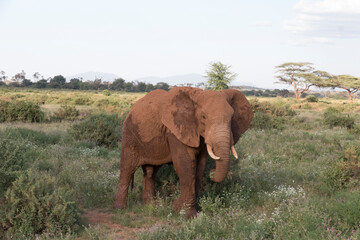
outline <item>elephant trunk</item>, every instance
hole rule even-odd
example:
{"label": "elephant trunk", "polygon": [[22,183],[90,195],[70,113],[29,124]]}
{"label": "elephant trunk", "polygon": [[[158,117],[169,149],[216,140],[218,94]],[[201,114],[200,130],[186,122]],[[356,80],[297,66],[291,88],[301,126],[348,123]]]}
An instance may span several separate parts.
{"label": "elephant trunk", "polygon": [[215,182],[220,182],[224,181],[227,175],[229,169],[230,161],[230,155],[231,143],[230,136],[231,136],[229,127],[224,127],[219,129],[217,129],[213,136],[213,144],[212,146],[216,156],[217,156],[221,159],[216,159],[216,169],[212,169],[210,172],[210,178]]}

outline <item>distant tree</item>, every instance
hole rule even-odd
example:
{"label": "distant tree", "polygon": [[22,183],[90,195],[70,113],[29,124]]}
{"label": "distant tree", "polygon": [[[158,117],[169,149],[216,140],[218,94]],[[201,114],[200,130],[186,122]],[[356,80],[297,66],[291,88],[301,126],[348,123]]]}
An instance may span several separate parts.
{"label": "distant tree", "polygon": [[33,83],[28,79],[23,79],[22,82],[21,86],[22,85],[24,87],[30,87]]}
{"label": "distant tree", "polygon": [[102,84],[102,79],[101,78],[97,78],[92,82],[94,89],[99,90]]}
{"label": "distant tree", "polygon": [[206,73],[207,83],[208,87],[214,90],[218,90],[227,89],[229,84],[237,77],[237,74],[230,71],[231,66],[230,65],[226,65],[220,62],[213,62],[209,64],[209,69]]}
{"label": "distant tree", "polygon": [[288,91],[290,90],[284,89],[283,89],[278,92],[278,96],[280,96],[286,98],[290,96],[292,94]]}
{"label": "distant tree", "polygon": [[26,74],[24,70],[23,70],[19,73],[15,74],[13,78],[14,80],[17,84],[14,84],[14,86],[17,85],[15,86],[19,86],[22,81],[26,78]]}
{"label": "distant tree", "polygon": [[150,84],[150,83],[146,85],[146,87],[145,91],[148,92],[149,92],[155,89],[153,84]]}
{"label": "distant tree", "polygon": [[145,82],[137,82],[136,87],[136,91],[139,92],[145,92],[146,90],[146,86],[147,86]]}
{"label": "distant tree", "polygon": [[80,89],[81,83],[82,83],[80,79],[76,78],[72,78],[69,83],[69,88],[74,89]]}
{"label": "distant tree", "polygon": [[7,78],[8,77],[4,75],[6,74],[5,71],[1,70],[0,73],[0,81],[5,81]]}
{"label": "distant tree", "polygon": [[300,98],[302,94],[310,89],[310,87],[314,85],[312,81],[316,76],[312,74],[314,71],[313,64],[308,62],[288,62],[275,67],[279,75],[275,76],[279,79],[280,83],[284,83],[293,86],[296,99],[299,103]]}
{"label": "distant tree", "polygon": [[47,80],[43,79],[42,79],[38,81],[34,84],[35,89],[36,88],[40,88],[41,89],[46,88],[48,84]]}
{"label": "distant tree", "polygon": [[355,93],[359,91],[360,87],[360,78],[349,75],[336,75],[338,76],[334,76],[329,84],[332,87],[336,86],[335,87],[343,89],[347,91],[349,100],[352,105],[353,102],[353,98]]}
{"label": "distant tree", "polygon": [[41,76],[39,72],[35,72],[33,75],[33,78],[36,83],[40,78]]}
{"label": "distant tree", "polygon": [[125,80],[121,78],[118,78],[117,80],[116,78],[110,86],[110,89],[119,91],[123,91],[124,90]]}
{"label": "distant tree", "polygon": [[161,89],[167,91],[169,91],[170,87],[167,83],[163,82],[159,82],[155,85],[155,89]]}
{"label": "distant tree", "polygon": [[124,91],[129,92],[133,92],[134,90],[134,83],[132,82],[126,82],[124,85]]}
{"label": "distant tree", "polygon": [[54,76],[51,80],[50,78],[49,87],[52,88],[63,88],[66,82],[66,79],[61,75],[56,75],[58,76]]}

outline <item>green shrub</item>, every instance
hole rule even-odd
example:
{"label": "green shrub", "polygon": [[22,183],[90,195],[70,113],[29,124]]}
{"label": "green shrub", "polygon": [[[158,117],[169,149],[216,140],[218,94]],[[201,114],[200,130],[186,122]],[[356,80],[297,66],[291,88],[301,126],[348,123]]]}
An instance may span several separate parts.
{"label": "green shrub", "polygon": [[125,117],[125,113],[122,117],[119,117],[115,114],[98,114],[91,116],[87,119],[77,124],[73,125],[69,132],[72,137],[76,140],[84,140],[88,141],[93,142],[100,146],[112,147],[116,147],[121,139],[122,129],[123,122]]}
{"label": "green shrub", "polygon": [[51,118],[52,121],[59,121],[66,120],[73,121],[77,119],[80,114],[79,113],[75,106],[62,105],[60,109],[56,112],[54,114]]}
{"label": "green shrub", "polygon": [[6,121],[10,122],[12,121],[35,122],[42,122],[44,119],[45,114],[44,113],[41,109],[39,104],[34,103],[29,101],[12,101],[8,102],[6,101],[0,100],[0,122],[4,122]]}
{"label": "green shrub", "polygon": [[90,99],[86,97],[78,97],[80,98],[76,98],[74,102],[75,104],[76,105],[90,105],[91,103]]}
{"label": "green shrub", "polygon": [[355,120],[354,118],[349,116],[350,115],[345,116],[338,110],[334,108],[330,107],[324,112],[323,116],[323,120],[324,124],[329,126],[330,128],[337,127],[345,127],[343,128],[351,129],[355,127]]}
{"label": "green shrub", "polygon": [[271,116],[265,113],[261,112],[255,112],[250,127],[256,129],[268,129],[272,128],[272,121]]}
{"label": "green shrub", "polygon": [[0,214],[0,222],[2,229],[7,230],[7,234],[10,238],[19,237],[31,238],[38,234],[46,233],[59,234],[80,229],[80,210],[73,200],[72,193],[69,189],[57,186],[54,177],[44,174],[29,171],[19,176],[19,177],[13,184],[11,188],[7,191],[4,206],[2,206]]}
{"label": "green shrub", "polygon": [[269,129],[273,128],[282,129],[284,124],[288,122],[297,113],[288,106],[277,106],[272,104],[268,102],[259,102],[258,99],[250,100],[250,103],[254,112],[254,117],[251,123],[250,127],[257,129]]}
{"label": "green shrub", "polygon": [[33,160],[42,152],[37,150],[39,146],[44,147],[48,145],[57,144],[60,142],[61,138],[59,134],[46,134],[42,132],[21,128],[8,128],[1,132],[0,133],[0,197],[3,196],[8,188],[16,178],[33,164]]}
{"label": "green shrub", "polygon": [[0,101],[0,122],[5,122],[7,119],[7,110],[10,102],[9,101],[1,100]]}
{"label": "green shrub", "polygon": [[252,108],[255,113],[258,112],[262,112],[267,114],[271,116],[286,117],[291,117],[296,115],[296,112],[290,108],[291,107],[287,105],[283,106],[277,106],[272,104],[268,102],[261,102],[257,99],[253,99],[249,101]]}
{"label": "green shrub", "polygon": [[331,201],[327,201],[322,205],[329,216],[331,220],[337,229],[342,232],[351,232],[348,230],[356,230],[359,228],[360,220],[360,192],[357,188],[357,190],[351,192],[345,191],[341,191],[337,193],[332,197]]}
{"label": "green shrub", "polygon": [[312,95],[311,95],[307,97],[306,96],[306,101],[309,102],[318,102],[318,98],[316,96]]}
{"label": "green shrub", "polygon": [[103,90],[102,92],[104,96],[110,96],[111,94],[109,90]]}
{"label": "green shrub", "polygon": [[60,134],[55,133],[51,133],[47,134],[43,132],[25,128],[8,128],[2,133],[0,133],[0,136],[3,136],[8,139],[17,140],[24,140],[36,145],[42,146],[58,144],[60,142],[61,138]]}
{"label": "green shrub", "polygon": [[331,189],[336,190],[343,188],[350,187],[352,188],[360,186],[360,148],[358,144],[345,148],[344,155],[340,159],[340,160],[335,163],[331,166],[329,168],[327,172],[327,183]]}
{"label": "green shrub", "polygon": [[8,139],[2,135],[0,138],[0,197],[3,196],[8,188],[21,172],[27,168],[28,163],[25,158],[26,147],[23,141],[17,140]]}

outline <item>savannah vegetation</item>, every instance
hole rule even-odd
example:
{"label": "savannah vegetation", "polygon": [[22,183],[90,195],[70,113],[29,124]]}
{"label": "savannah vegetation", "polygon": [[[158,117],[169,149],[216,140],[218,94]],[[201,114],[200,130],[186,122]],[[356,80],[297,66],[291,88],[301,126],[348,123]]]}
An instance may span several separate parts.
{"label": "savannah vegetation", "polygon": [[118,181],[122,123],[131,106],[146,93],[131,93],[106,89],[92,90],[39,89],[18,87],[0,87],[0,239],[116,239],[120,238],[137,239],[360,239],[360,233],[360,173],[360,102],[355,97],[352,104],[344,98],[333,98],[331,94],[327,96],[303,95],[297,99],[293,95],[264,97],[248,96],[255,114],[250,128],[235,146],[239,156],[238,160],[233,159],[227,179],[221,183],[213,183],[209,177],[209,170],[214,168],[215,162],[209,158],[202,182],[202,189],[196,206],[200,211],[196,218],[187,220],[184,212],[176,212],[170,207],[179,194],[178,178],[171,165],[164,165],[157,174],[156,185],[157,202],[144,206],[141,203],[143,176],[141,169],[136,172],[133,189],[129,191],[128,209],[115,211],[111,206],[114,200]]}
{"label": "savannah vegetation", "polygon": [[[222,183],[213,183],[208,176],[215,163],[209,158],[203,180],[203,187],[197,205],[200,212],[197,218],[188,221],[182,212],[174,212],[170,206],[179,193],[177,177],[171,165],[162,166],[156,180],[157,202],[146,206],[141,205],[142,171],[136,171],[133,189],[129,193],[129,205],[127,210],[113,210],[111,206],[114,200],[119,173],[119,164],[121,144],[121,125],[124,116],[134,102],[145,94],[117,92],[110,91],[110,95],[97,91],[84,92],[78,91],[29,90],[29,89],[1,89],[0,164],[0,230],[1,238],[32,239],[115,239],[120,236],[142,239],[308,239],[330,238],[358,239],[360,235],[359,191],[360,129],[359,115],[360,105],[356,99],[352,105],[342,99],[307,97],[298,102],[293,98],[261,98],[249,97],[255,113],[251,127],[235,146],[240,160],[233,159],[228,178]],[[95,212],[108,216],[105,222],[92,222],[89,213]],[[21,106],[20,110],[12,105]]]}

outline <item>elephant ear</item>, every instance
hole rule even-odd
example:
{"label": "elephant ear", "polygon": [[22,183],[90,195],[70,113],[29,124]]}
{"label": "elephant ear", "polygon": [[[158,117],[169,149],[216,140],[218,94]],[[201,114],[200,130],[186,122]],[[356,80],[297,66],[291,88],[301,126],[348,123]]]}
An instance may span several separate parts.
{"label": "elephant ear", "polygon": [[195,95],[201,90],[192,88],[181,87],[177,88],[173,88],[168,94],[168,96],[163,104],[163,107],[161,119],[162,123],[183,143],[191,147],[198,147],[200,143],[200,135],[198,131],[198,121],[196,117],[195,110],[195,105],[193,100]]}
{"label": "elephant ear", "polygon": [[234,114],[231,122],[231,126],[234,142],[235,145],[241,136],[249,127],[254,114],[250,105],[250,104],[246,98],[240,91],[233,89],[222,90],[227,96],[227,99],[229,103],[232,107],[234,111]]}

